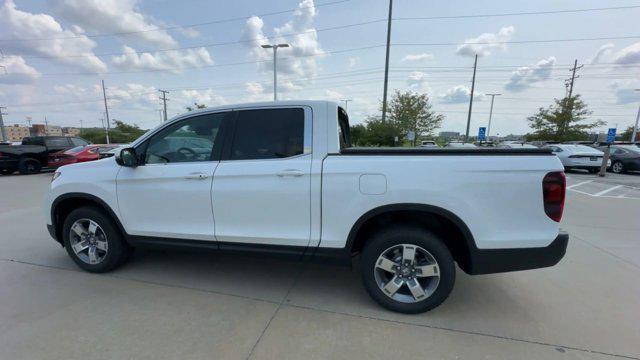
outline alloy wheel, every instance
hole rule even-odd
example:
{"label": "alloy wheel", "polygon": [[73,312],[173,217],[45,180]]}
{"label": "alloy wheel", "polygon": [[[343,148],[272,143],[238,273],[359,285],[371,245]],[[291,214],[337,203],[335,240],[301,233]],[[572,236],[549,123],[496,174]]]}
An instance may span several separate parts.
{"label": "alloy wheel", "polygon": [[98,264],[104,260],[108,252],[108,244],[106,235],[102,228],[94,221],[89,219],[79,219],[73,223],[70,229],[69,237],[72,250],[79,259],[87,264],[94,265]]}
{"label": "alloy wheel", "polygon": [[421,247],[411,244],[399,244],[391,247],[382,252],[376,261],[374,271],[374,275],[377,285],[384,294],[394,300],[405,303],[414,303],[425,300],[433,294],[437,288],[440,281],[440,270],[437,262],[433,256],[428,251]]}
{"label": "alloy wheel", "polygon": [[621,173],[623,171],[623,167],[622,163],[618,162],[615,162],[612,166],[612,171],[615,173]]}

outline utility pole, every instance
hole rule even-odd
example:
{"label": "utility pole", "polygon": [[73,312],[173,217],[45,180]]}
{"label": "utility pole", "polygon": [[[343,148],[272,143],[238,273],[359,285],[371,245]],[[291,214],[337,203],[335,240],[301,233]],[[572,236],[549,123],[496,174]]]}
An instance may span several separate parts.
{"label": "utility pole", "polygon": [[105,85],[104,84],[104,80],[102,80],[103,97],[104,101],[105,108],[106,122],[106,143],[109,144],[110,142],[109,136],[110,122],[107,102]]}
{"label": "utility pole", "polygon": [[280,48],[285,48],[290,46],[289,44],[283,43],[281,44],[265,45],[261,45],[261,47],[266,49],[270,48],[273,49],[273,79],[274,77],[273,83],[274,89],[273,93],[274,97],[274,101],[277,101],[277,49]]}
{"label": "utility pole", "polygon": [[44,116],[45,130],[44,128],[45,132],[45,136],[48,135],[48,123],[47,118],[48,117]]}
{"label": "utility pole", "polygon": [[[640,104],[639,106],[635,122],[632,133],[631,142],[635,142],[637,137],[638,124],[640,119]],[[640,91],[640,89],[634,89],[634,91]]]}
{"label": "utility pole", "polygon": [[389,0],[389,5],[388,18],[387,29],[386,52],[385,64],[384,87],[383,92],[382,115],[382,122],[386,121],[387,102],[388,82],[389,61],[390,51],[391,25],[392,21],[392,16],[393,0]]}
{"label": "utility pole", "polygon": [[7,108],[5,107],[0,106],[0,132],[2,136],[2,141],[8,141],[6,134],[5,126],[4,124],[3,115],[9,115],[5,113],[2,110]]}
{"label": "utility pole", "polygon": [[475,82],[477,63],[478,56],[476,53],[474,63],[472,82],[472,85],[470,94],[470,98],[468,114],[466,129],[464,142],[466,143],[468,140],[469,135],[470,125],[472,110],[473,98],[474,94]]}
{"label": "utility pole", "polygon": [[31,137],[31,124],[32,118],[31,116],[27,116],[26,119],[28,126],[29,137],[30,135]]}
{"label": "utility pole", "polygon": [[[577,77],[576,72],[577,70],[583,67],[583,65],[577,66],[577,59],[574,60],[574,66],[570,69],[572,73],[570,79],[565,80],[565,84],[568,88],[567,97],[567,103],[564,110],[567,116],[567,122],[571,116],[573,108],[573,102],[572,98],[575,79],[580,78],[579,74]],[[560,125],[560,134],[565,134],[566,123]]]}
{"label": "utility pole", "polygon": [[340,101],[343,101],[345,106],[345,112],[347,112],[348,108],[348,102],[353,101],[352,99],[343,99]]}
{"label": "utility pole", "polygon": [[81,120],[83,119],[79,120],[80,124],[80,134],[82,134],[83,128],[83,120]]}
{"label": "utility pole", "polygon": [[164,114],[164,122],[168,121],[167,120],[167,108],[166,103],[169,99],[166,98],[166,94],[170,91],[158,89],[160,90],[158,91],[162,94],[160,98],[163,102]]}
{"label": "utility pole", "polygon": [[495,96],[499,96],[502,94],[498,93],[493,93],[489,94],[485,94],[491,96],[491,102],[490,109],[489,120],[486,135],[487,139],[489,138],[491,127],[492,116],[494,101]]}

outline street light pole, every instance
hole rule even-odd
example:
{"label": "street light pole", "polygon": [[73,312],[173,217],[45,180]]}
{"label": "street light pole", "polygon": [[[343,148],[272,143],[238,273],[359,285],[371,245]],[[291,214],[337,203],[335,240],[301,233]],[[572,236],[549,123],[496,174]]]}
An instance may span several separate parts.
{"label": "street light pole", "polygon": [[344,99],[340,100],[343,101],[345,106],[345,109],[344,107],[345,112],[348,112],[348,102],[353,101],[352,99]]}
{"label": "street light pole", "polygon": [[389,0],[388,20],[387,25],[386,53],[385,62],[384,86],[383,91],[382,114],[382,122],[386,122],[387,102],[388,76],[389,64],[390,48],[391,28],[392,18],[393,0]]}
{"label": "street light pole", "polygon": [[487,139],[489,138],[491,127],[492,116],[494,101],[495,96],[499,96],[502,95],[498,93],[494,93],[492,94],[486,94],[490,96],[491,96],[491,100],[490,111],[489,120],[486,135]]}
{"label": "street light pole", "polygon": [[266,45],[261,45],[261,47],[266,49],[269,48],[273,49],[273,73],[274,81],[273,79],[274,91],[274,101],[277,101],[277,49],[282,47],[283,48],[289,47],[291,45],[284,43],[280,44]]}
{"label": "street light pole", "polygon": [[[635,123],[632,133],[631,142],[635,142],[636,140],[637,133],[639,120],[640,118],[640,105],[639,105]],[[636,91],[640,91],[640,89],[633,89]]]}

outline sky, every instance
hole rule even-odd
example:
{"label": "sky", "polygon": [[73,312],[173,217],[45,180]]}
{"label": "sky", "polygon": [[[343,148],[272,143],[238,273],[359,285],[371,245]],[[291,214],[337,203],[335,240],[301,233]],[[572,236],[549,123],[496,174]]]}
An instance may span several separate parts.
{"label": "sky", "polygon": [[[168,117],[186,112],[185,107],[195,102],[209,106],[271,100],[273,96],[273,52],[259,46],[268,43],[289,43],[291,48],[278,49],[279,99],[322,99],[340,101],[347,99],[351,123],[361,123],[369,116],[379,116],[383,89],[388,0],[245,0],[223,1],[193,0],[66,0],[34,1],[0,0],[0,106],[6,106],[5,124],[43,123],[45,116],[51,125],[99,127],[104,116],[101,81],[105,82],[110,117],[148,129],[161,124],[159,89],[168,90]],[[389,90],[427,93],[436,112],[446,116],[439,131],[465,131],[474,58],[479,55],[470,133],[487,124],[492,93],[502,94],[495,97],[491,135],[523,134],[530,131],[526,118],[566,94],[565,82],[576,59],[581,66],[574,87],[593,112],[589,119],[607,121],[599,130],[617,126],[620,131],[634,123],[640,97],[640,53],[640,1],[458,1],[395,0],[391,36]]]}

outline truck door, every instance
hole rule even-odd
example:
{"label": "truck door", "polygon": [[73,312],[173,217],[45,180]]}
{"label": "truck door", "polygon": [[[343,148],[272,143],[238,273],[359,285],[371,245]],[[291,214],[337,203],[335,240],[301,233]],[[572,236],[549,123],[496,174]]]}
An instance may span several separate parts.
{"label": "truck door", "polygon": [[212,201],[216,226],[216,238],[220,243],[221,249],[227,243],[243,243],[273,245],[307,246],[310,240],[311,184],[311,109],[304,107],[280,107],[239,110],[235,119],[233,132],[223,151],[223,157],[215,173],[213,182]]}

